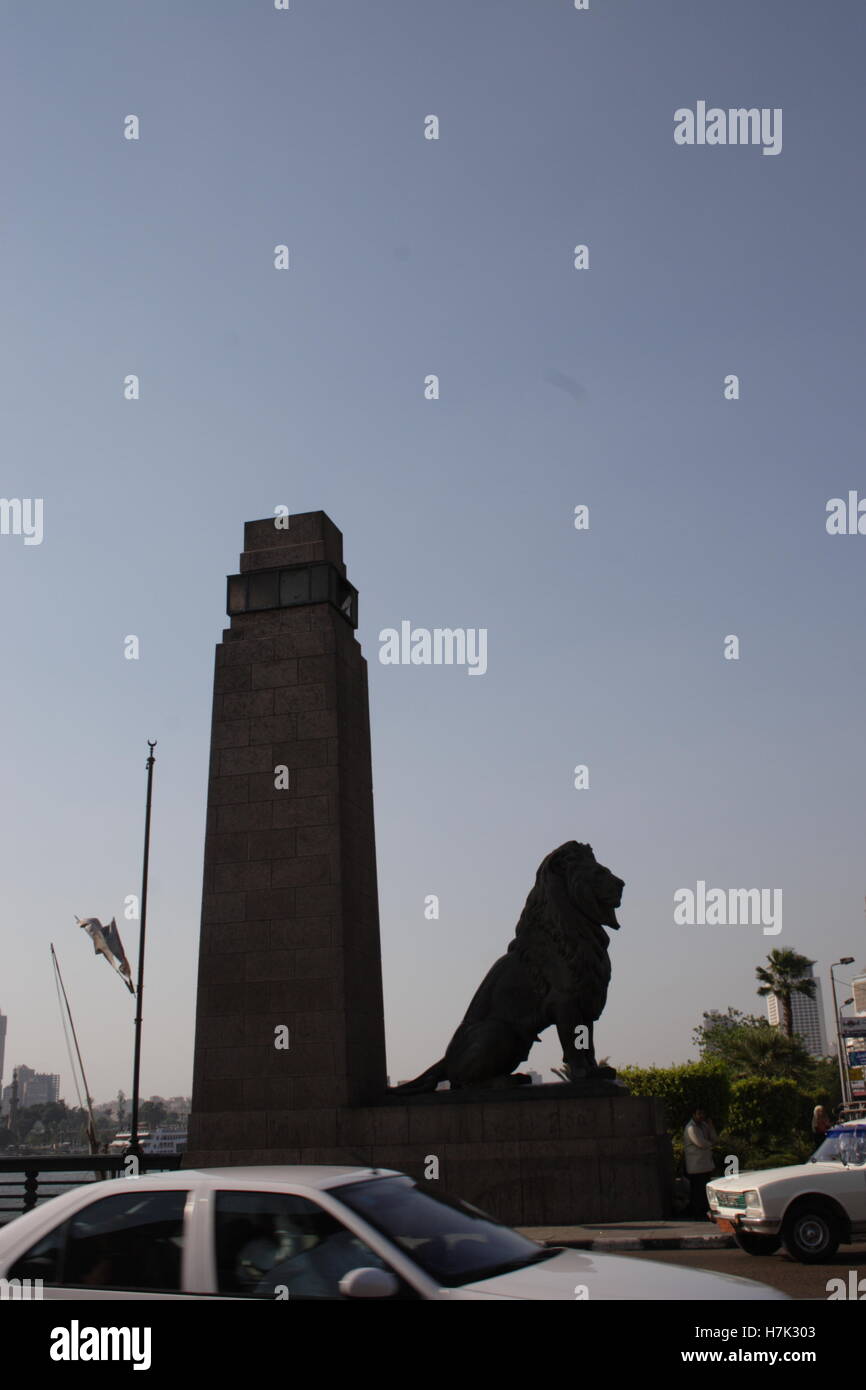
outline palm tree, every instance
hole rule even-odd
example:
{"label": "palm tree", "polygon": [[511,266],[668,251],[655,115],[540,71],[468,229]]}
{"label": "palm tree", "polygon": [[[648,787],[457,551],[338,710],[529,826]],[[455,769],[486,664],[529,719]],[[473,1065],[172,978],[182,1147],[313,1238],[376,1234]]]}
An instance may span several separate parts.
{"label": "palm tree", "polygon": [[770,1026],[765,1019],[760,1027],[742,1028],[732,1040],[728,1055],[732,1076],[736,1079],[753,1076],[761,1076],[769,1078],[790,1077],[801,1081],[809,1070],[811,1058],[799,1037],[788,1037],[780,1029]]}
{"label": "palm tree", "polygon": [[756,968],[757,978],[762,982],[757,991],[759,996],[775,995],[781,1006],[784,1031],[789,1038],[793,1036],[792,1011],[791,1001],[794,994],[799,993],[811,999],[815,997],[816,983],[809,970],[816,963],[788,948],[771,950],[768,956],[769,969],[762,966]]}

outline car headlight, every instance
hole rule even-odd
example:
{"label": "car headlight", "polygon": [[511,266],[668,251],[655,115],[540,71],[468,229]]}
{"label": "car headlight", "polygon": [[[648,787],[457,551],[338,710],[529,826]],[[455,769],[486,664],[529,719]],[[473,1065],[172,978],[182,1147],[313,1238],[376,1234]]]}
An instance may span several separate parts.
{"label": "car headlight", "polygon": [[714,1188],[708,1186],[707,1191],[709,1204],[711,1209],[718,1209],[719,1205],[719,1198],[718,1194]]}
{"label": "car headlight", "polygon": [[760,1195],[757,1190],[752,1189],[745,1192],[745,1200],[746,1210],[760,1214],[763,1210]]}

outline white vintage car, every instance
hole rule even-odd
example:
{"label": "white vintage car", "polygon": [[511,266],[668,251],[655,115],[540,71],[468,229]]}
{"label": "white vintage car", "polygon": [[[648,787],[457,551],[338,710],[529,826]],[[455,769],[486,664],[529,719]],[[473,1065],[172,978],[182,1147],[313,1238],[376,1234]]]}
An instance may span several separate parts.
{"label": "white vintage car", "polygon": [[841,1244],[851,1243],[866,1233],[866,1123],[862,1119],[843,1123],[832,1128],[808,1163],[760,1171],[745,1172],[708,1183],[707,1192],[711,1215],[720,1228],[731,1233],[740,1249],[751,1255],[772,1255],[783,1245],[790,1255],[803,1263],[818,1263],[831,1258]]}

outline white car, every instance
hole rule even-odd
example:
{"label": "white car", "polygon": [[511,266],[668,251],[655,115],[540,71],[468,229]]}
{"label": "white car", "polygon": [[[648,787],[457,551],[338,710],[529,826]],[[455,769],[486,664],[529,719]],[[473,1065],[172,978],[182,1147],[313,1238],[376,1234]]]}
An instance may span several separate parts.
{"label": "white car", "polygon": [[0,1279],[8,1281],[11,1297],[56,1299],[230,1299],[555,1300],[596,1299],[725,1300],[780,1299],[786,1296],[754,1281],[617,1256],[541,1246],[467,1204],[450,1199],[400,1173],[375,1168],[321,1167],[246,1167],[182,1171],[98,1182],[79,1187],[12,1221],[0,1231]]}
{"label": "white car", "polygon": [[850,1243],[866,1233],[866,1123],[862,1120],[846,1122],[832,1128],[808,1163],[751,1172],[714,1181],[706,1186],[711,1214],[719,1227],[732,1233],[738,1246],[750,1255],[773,1255],[782,1245],[795,1259],[808,1264],[829,1260],[841,1244]]}

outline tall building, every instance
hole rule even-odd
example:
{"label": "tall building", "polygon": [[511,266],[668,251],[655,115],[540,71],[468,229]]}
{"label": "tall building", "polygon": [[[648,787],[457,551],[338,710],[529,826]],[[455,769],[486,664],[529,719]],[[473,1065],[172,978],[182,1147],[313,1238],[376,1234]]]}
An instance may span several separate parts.
{"label": "tall building", "polygon": [[[794,1034],[800,1036],[808,1052],[814,1057],[823,1057],[829,1055],[824,1015],[821,981],[814,976],[812,962],[805,973],[815,979],[816,987],[813,1000],[799,993],[793,994],[791,1000],[792,1026]],[[768,1019],[772,1026],[783,1026],[783,1013],[780,1001],[773,993],[767,996]]]}
{"label": "tall building", "polygon": [[[18,1077],[18,1109],[58,1101],[60,1079],[59,1075],[38,1073],[26,1066],[22,1065],[16,1068]],[[11,1101],[13,1088],[10,1084],[2,1093],[4,1102]]]}
{"label": "tall building", "polygon": [[0,1012],[0,1091],[2,1091],[2,1085],[4,1066],[5,1044],[8,1020],[6,1016]]}
{"label": "tall building", "polygon": [[[866,1014],[866,971],[864,971],[852,981],[855,1013],[860,1014]],[[2,1042],[0,1042],[0,1071],[2,1071]],[[2,1032],[0,1032],[0,1039],[2,1039]]]}

